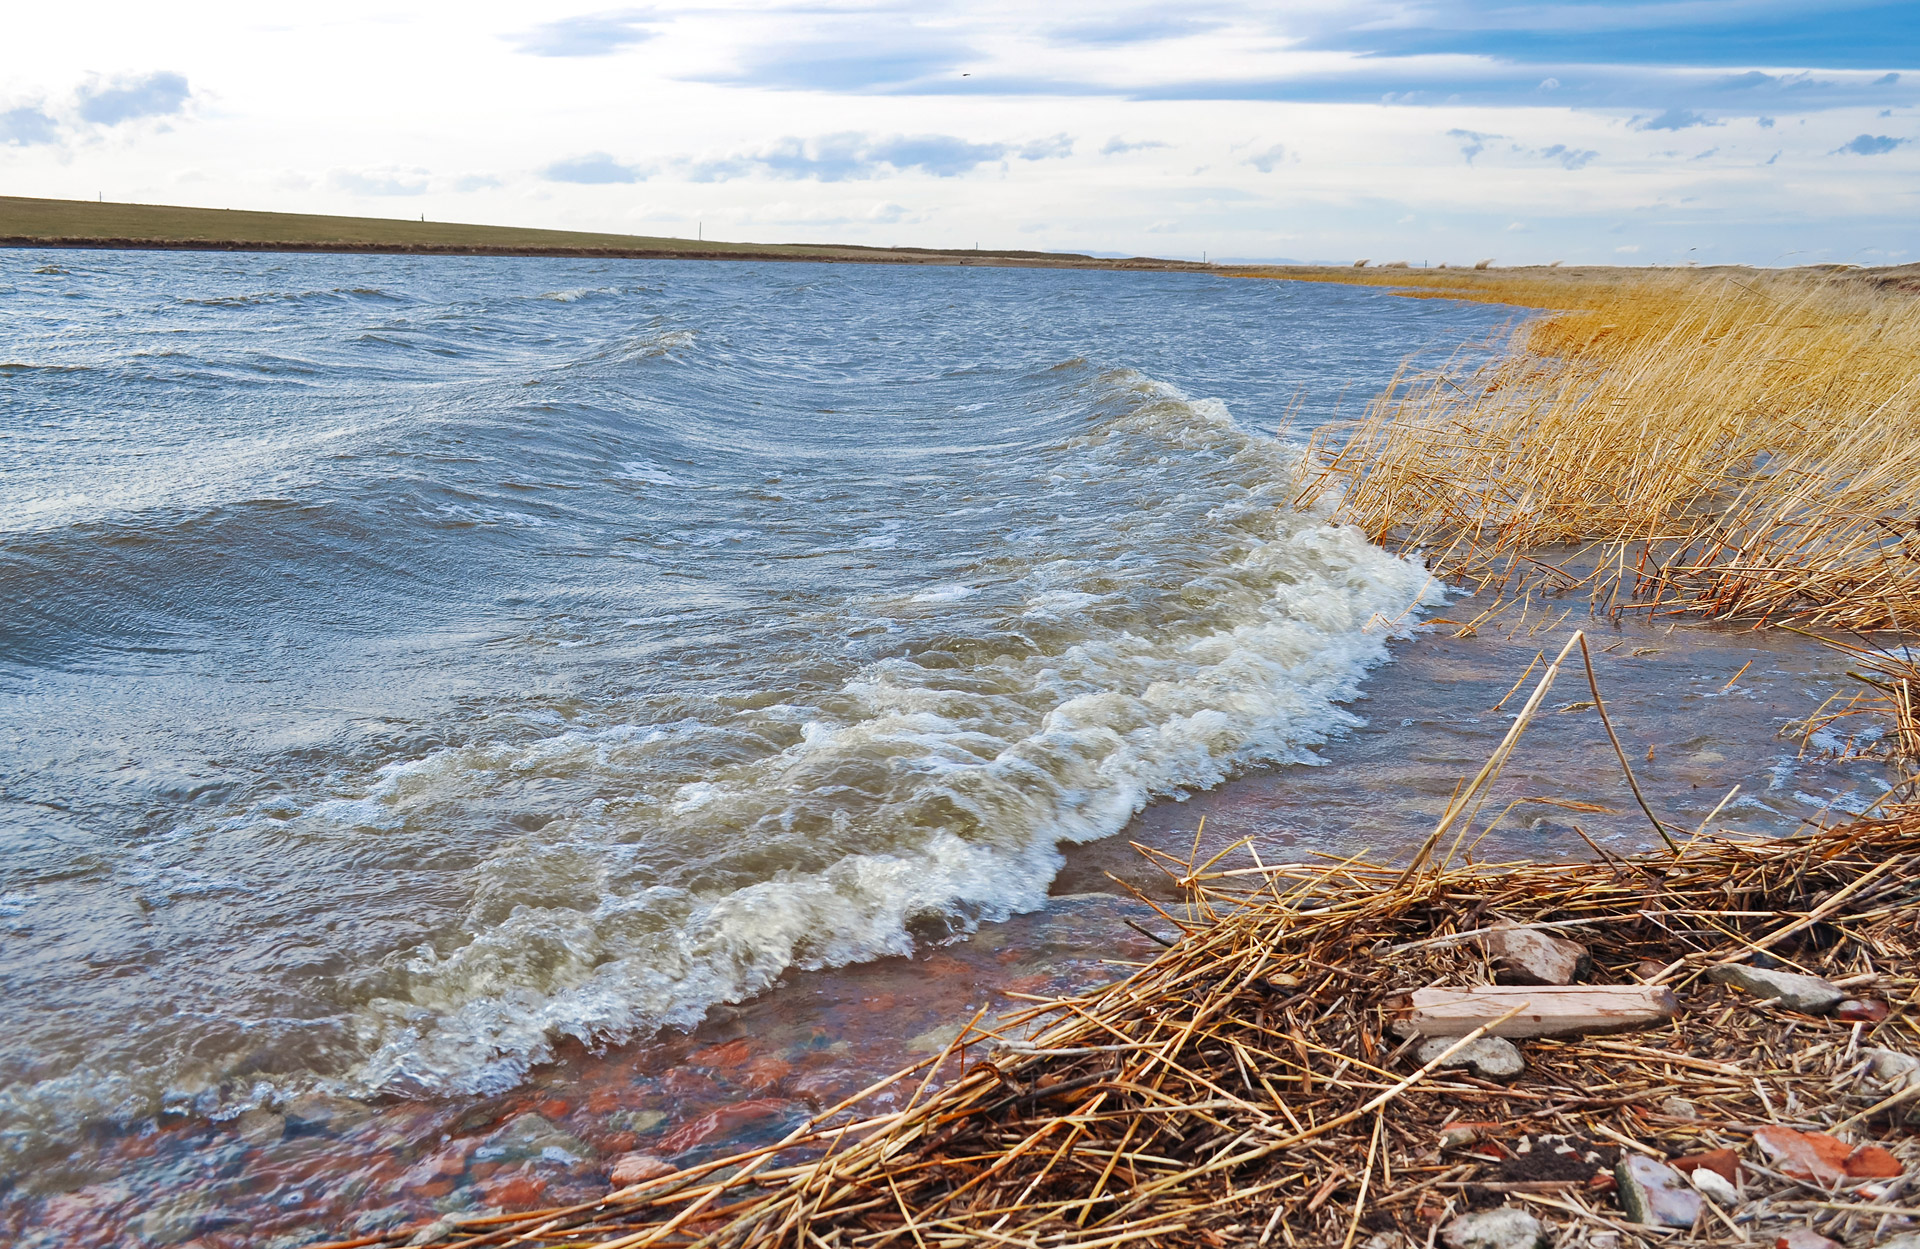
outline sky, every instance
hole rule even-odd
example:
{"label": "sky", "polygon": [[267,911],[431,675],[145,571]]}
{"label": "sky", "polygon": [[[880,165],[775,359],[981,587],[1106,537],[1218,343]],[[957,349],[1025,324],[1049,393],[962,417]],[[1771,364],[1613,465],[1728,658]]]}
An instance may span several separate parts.
{"label": "sky", "polygon": [[1225,3],[973,3],[812,0],[605,7],[494,2],[439,4],[21,5],[0,48],[0,194],[398,217],[748,241],[1041,249],[1211,259],[1462,263],[1895,263],[1920,260],[1920,3],[1915,0],[1605,0]]}

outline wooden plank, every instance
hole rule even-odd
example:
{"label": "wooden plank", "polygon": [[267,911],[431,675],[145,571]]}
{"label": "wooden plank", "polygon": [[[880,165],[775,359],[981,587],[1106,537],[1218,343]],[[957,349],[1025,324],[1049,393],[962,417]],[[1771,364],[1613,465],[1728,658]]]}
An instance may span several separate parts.
{"label": "wooden plank", "polygon": [[1629,1030],[1660,1023],[1675,1016],[1679,1005],[1670,988],[1650,985],[1575,985],[1567,986],[1482,986],[1417,989],[1411,996],[1411,1009],[1395,1030],[1425,1037],[1459,1037],[1496,1019],[1524,1002],[1527,1009],[1492,1030],[1490,1034],[1507,1038],[1572,1035]]}

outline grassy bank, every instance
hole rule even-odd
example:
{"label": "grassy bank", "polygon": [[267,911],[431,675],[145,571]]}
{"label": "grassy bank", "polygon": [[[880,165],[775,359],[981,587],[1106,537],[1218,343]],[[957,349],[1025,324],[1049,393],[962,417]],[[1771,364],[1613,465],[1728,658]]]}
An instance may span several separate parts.
{"label": "grassy bank", "polygon": [[674,259],[706,259],[1123,269],[1202,269],[1192,263],[1149,258],[1105,259],[1067,253],[913,248],[885,248],[813,244],[754,244],[451,223],[12,197],[0,197],[0,246],[135,249],[378,253]]}
{"label": "grassy bank", "polygon": [[1403,294],[1504,302],[1556,310],[1521,326],[1509,350],[1482,367],[1403,376],[1354,424],[1322,430],[1296,484],[1301,503],[1338,496],[1337,514],[1386,544],[1425,553],[1447,575],[1485,580],[1522,574],[1535,585],[1584,586],[1605,609],[1859,629],[1912,630],[1920,617],[1920,269],[1896,270],[1563,270],[1469,271],[1267,270],[1252,275],[1388,286]]}

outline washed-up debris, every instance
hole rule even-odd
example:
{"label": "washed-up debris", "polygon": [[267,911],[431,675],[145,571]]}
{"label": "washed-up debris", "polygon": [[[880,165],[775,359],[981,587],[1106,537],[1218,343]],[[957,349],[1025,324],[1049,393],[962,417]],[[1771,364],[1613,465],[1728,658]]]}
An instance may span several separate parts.
{"label": "washed-up debris", "polygon": [[1569,985],[1586,974],[1592,964],[1585,946],[1530,928],[1507,924],[1499,926],[1482,938],[1483,945],[1495,963],[1500,983],[1524,985]]}
{"label": "washed-up debris", "polygon": [[1714,967],[1706,974],[1714,981],[1736,986],[1760,999],[1773,1001],[1786,1008],[1811,1014],[1826,1014],[1845,1000],[1846,994],[1836,986],[1818,977],[1738,964]]}
{"label": "washed-up debris", "polygon": [[1396,1025],[1396,1031],[1424,1037],[1457,1037],[1483,1029],[1497,1037],[1573,1036],[1632,1030],[1667,1021],[1679,1008],[1671,988],[1645,985],[1513,986],[1481,985],[1456,987],[1429,987],[1416,990],[1410,997],[1411,1012]]}

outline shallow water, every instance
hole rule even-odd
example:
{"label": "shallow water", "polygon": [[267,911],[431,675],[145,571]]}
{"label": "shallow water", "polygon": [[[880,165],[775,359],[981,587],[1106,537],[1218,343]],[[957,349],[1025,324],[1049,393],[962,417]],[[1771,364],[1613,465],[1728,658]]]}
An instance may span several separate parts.
{"label": "shallow water", "polygon": [[[1379,389],[1406,355],[1492,334],[1512,312],[1341,288],[1178,275],[480,259],[185,256],[0,253],[0,691],[6,710],[0,1108],[5,1227],[24,1244],[302,1243],[348,1225],[592,1195],[620,1149],[688,1153],[767,1135],[923,1053],[971,1010],[1120,974],[1154,947],[1125,927],[1105,872],[1155,887],[1127,840],[1185,853],[1203,813],[1208,850],[1253,835],[1264,854],[1404,852],[1507,727],[1497,703],[1565,605],[1457,641],[1419,616],[1459,616],[1415,566],[1285,506],[1285,474],[1307,430]],[[1805,758],[1775,734],[1837,686],[1841,664],[1776,636],[1630,626],[1597,639],[1608,698],[1665,813],[1697,820],[1734,781],[1761,776],[1720,821],[1783,832],[1827,802],[1870,802],[1878,770]],[[1542,721],[1501,796],[1594,799],[1605,813],[1523,803],[1479,852],[1566,853],[1571,821],[1625,849],[1645,838],[1590,714]]]}

